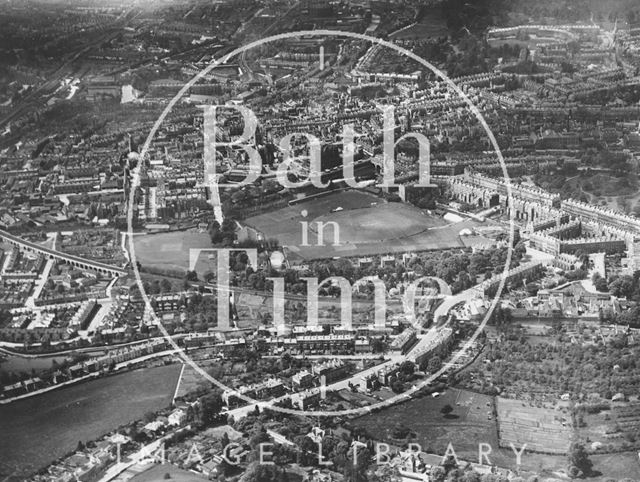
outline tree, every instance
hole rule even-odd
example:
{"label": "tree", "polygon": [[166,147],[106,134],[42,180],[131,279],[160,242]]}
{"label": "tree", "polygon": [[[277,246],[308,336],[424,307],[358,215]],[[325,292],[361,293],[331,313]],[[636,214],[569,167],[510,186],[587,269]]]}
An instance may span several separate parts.
{"label": "tree", "polygon": [[470,469],[465,471],[461,478],[462,482],[480,482],[480,475],[472,469]]}
{"label": "tree", "polygon": [[400,372],[406,375],[411,375],[414,373],[415,369],[415,364],[409,360],[405,360],[400,366],[399,368]]}
{"label": "tree", "polygon": [[396,380],[392,382],[391,387],[392,391],[395,393],[402,393],[404,390],[404,385],[400,380]]}
{"label": "tree", "polygon": [[370,463],[372,454],[366,446],[362,445],[355,449],[356,451],[356,459],[353,458],[353,450],[349,450],[343,473],[348,482],[366,482],[368,479],[366,475],[366,471]]}
{"label": "tree", "polygon": [[565,273],[564,277],[569,281],[574,281],[586,279],[588,275],[587,270],[581,269],[576,269]]}
{"label": "tree", "polygon": [[583,475],[588,476],[591,474],[592,468],[592,462],[589,458],[584,446],[585,445],[575,442],[571,444],[568,454],[568,459],[569,467],[576,467]]}
{"label": "tree", "polygon": [[431,468],[430,475],[430,479],[434,481],[435,482],[442,482],[445,480],[446,474],[445,470],[442,466],[438,465],[433,465]]}
{"label": "tree", "polygon": [[253,449],[258,450],[260,445],[261,444],[270,442],[270,438],[266,431],[263,427],[259,427],[261,428],[251,436],[249,440],[249,444]]}
{"label": "tree", "polygon": [[401,423],[398,423],[393,427],[392,432],[392,437],[396,439],[404,439],[408,437],[411,433],[411,430],[405,425]]}
{"label": "tree", "polygon": [[473,283],[471,279],[467,273],[463,271],[459,273],[452,287],[452,291],[455,293],[458,293],[467,289],[471,287]]}
{"label": "tree", "polygon": [[540,288],[539,284],[534,282],[530,282],[525,286],[525,290],[526,290],[528,295],[531,296],[536,296],[536,295]]}
{"label": "tree", "polygon": [[[453,480],[458,480],[458,477],[455,477],[455,472],[458,467],[455,456],[453,455],[448,455],[442,463],[442,466],[449,477],[450,477],[454,474]],[[450,472],[454,472],[453,474]]]}
{"label": "tree", "polygon": [[387,345],[382,339],[378,338],[375,338],[371,343],[371,348],[373,353],[384,353],[387,349]]}
{"label": "tree", "polygon": [[[313,441],[309,436],[305,435],[299,435],[295,437],[294,436],[293,441],[300,453],[300,459],[301,463],[306,464],[312,463],[317,460],[318,444]],[[325,446],[323,443],[323,449]]]}
{"label": "tree", "polygon": [[436,372],[440,369],[442,365],[442,361],[440,357],[437,355],[435,355],[429,359],[428,365],[428,369],[431,373],[435,373]]}
{"label": "tree", "polygon": [[212,282],[212,280],[215,280],[216,275],[213,271],[209,270],[207,270],[203,275],[203,280],[206,282]]}
{"label": "tree", "polygon": [[227,432],[224,432],[221,438],[221,444],[223,448],[229,445],[230,444],[230,440],[228,435]]}
{"label": "tree", "polygon": [[200,399],[201,405],[201,420],[204,426],[210,425],[218,421],[219,417],[220,410],[222,409],[223,405],[222,399],[219,393],[215,392],[217,393],[212,393],[205,396]]}
{"label": "tree", "polygon": [[499,332],[504,332],[508,331],[512,321],[512,317],[511,310],[507,308],[502,308],[501,306],[497,306],[493,312],[491,316],[490,323],[496,326]]}
{"label": "tree", "polygon": [[253,462],[239,480],[239,482],[287,482],[288,478],[285,470],[276,465],[268,464],[262,464],[258,462]]}
{"label": "tree", "polygon": [[595,287],[597,291],[603,292],[607,292],[608,290],[608,285],[605,279],[597,272],[595,272],[592,276],[591,280]]}
{"label": "tree", "polygon": [[609,288],[607,283],[605,279],[601,277],[594,283],[594,285],[597,291],[602,292],[607,292]]}
{"label": "tree", "polygon": [[623,275],[616,279],[611,282],[608,288],[613,296],[620,297],[631,297],[634,291],[634,278],[627,275]]}
{"label": "tree", "polygon": [[172,285],[170,281],[168,279],[164,278],[163,278],[160,284],[162,293],[163,292],[170,292],[172,289]]}
{"label": "tree", "polygon": [[440,412],[446,416],[452,413],[454,409],[453,408],[451,405],[447,404],[441,408]]}

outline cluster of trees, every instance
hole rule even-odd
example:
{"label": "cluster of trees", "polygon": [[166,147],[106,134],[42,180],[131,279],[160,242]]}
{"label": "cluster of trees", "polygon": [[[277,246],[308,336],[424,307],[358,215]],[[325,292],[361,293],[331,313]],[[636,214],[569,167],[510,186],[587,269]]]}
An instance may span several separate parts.
{"label": "cluster of trees", "polygon": [[505,67],[504,70],[506,72],[522,75],[529,75],[539,73],[539,68],[537,64],[533,61],[529,59],[524,59],[513,66]]}
{"label": "cluster of trees", "polygon": [[[342,431],[339,435],[326,429],[334,428],[337,422],[332,419],[322,420],[324,435],[320,433],[316,441],[308,435],[312,430],[314,423],[306,417],[295,417],[268,410],[256,410],[245,418],[234,423],[234,428],[243,433],[248,441],[247,448],[251,450],[248,456],[250,463],[240,482],[284,481],[288,480],[285,467],[289,464],[295,463],[305,466],[319,467],[319,442],[321,447],[322,461],[331,463],[330,470],[341,473],[348,482],[363,482],[368,481],[379,482],[399,479],[397,469],[387,466],[375,464],[375,439],[363,428],[349,426],[350,432]],[[435,482],[506,482],[507,478],[494,474],[481,475],[474,471],[470,465],[458,465],[453,457],[448,457],[442,465],[433,466],[428,474]],[[259,443],[272,443],[264,428],[268,425],[272,429],[295,443],[293,447],[276,444],[271,448],[273,465],[262,465],[271,468],[266,470],[258,469]],[[408,426],[399,425],[393,429],[393,437],[398,440],[407,440],[414,435]],[[442,412],[445,416],[453,411],[453,407],[444,407]]]}
{"label": "cluster of trees", "polygon": [[581,157],[581,164],[587,166],[602,167],[610,170],[608,175],[597,171],[593,171],[589,169],[577,171],[575,165],[567,164],[561,168],[552,167],[536,173],[534,177],[535,184],[546,190],[560,194],[563,199],[570,198],[576,199],[586,202],[590,202],[590,196],[626,196],[634,193],[637,186],[637,180],[635,175],[626,155],[606,150],[603,146],[586,150]]}
{"label": "cluster of trees", "polygon": [[412,362],[406,359],[400,366],[397,374],[395,378],[390,385],[391,390],[395,393],[401,393],[405,391],[406,384],[411,382],[414,377],[414,373],[416,369],[416,365]]}
{"label": "cluster of trees", "polygon": [[501,45],[494,47],[490,47],[488,51],[489,56],[497,61],[498,58],[509,59],[518,58],[521,50],[521,45],[505,43]]}
{"label": "cluster of trees", "polygon": [[447,72],[450,77],[456,77],[481,73],[488,71],[489,66],[486,60],[488,47],[485,41],[478,36],[470,34],[463,37],[458,44],[458,53],[453,52],[448,55],[445,63]]}
{"label": "cluster of trees", "polygon": [[490,319],[488,321],[489,325],[495,326],[497,331],[502,334],[510,332],[513,328],[513,319],[511,311],[509,308],[504,308],[499,304],[494,310],[491,315]]}
{"label": "cluster of trees", "polygon": [[407,187],[406,192],[406,197],[407,201],[422,209],[428,209],[432,210],[437,208],[436,202],[445,202],[446,200],[439,188],[425,188]]}
{"label": "cluster of trees", "polygon": [[186,310],[185,327],[187,330],[204,331],[209,328],[217,326],[217,297],[213,296],[204,296],[198,293],[189,298],[186,304]]}
{"label": "cluster of trees", "polygon": [[636,303],[627,310],[619,314],[614,313],[610,311],[600,312],[600,321],[607,324],[611,323],[615,323],[623,325],[628,325],[633,328],[637,328],[640,327],[640,306]]}
{"label": "cluster of trees", "polygon": [[636,86],[619,86],[614,89],[598,91],[580,96],[580,100],[589,105],[606,105],[619,99],[623,101],[625,105],[636,105],[640,99],[640,89]]}
{"label": "cluster of trees", "polygon": [[228,217],[223,220],[222,226],[216,220],[212,221],[209,227],[209,233],[211,240],[214,245],[232,246],[236,238],[236,223],[232,218]]}
{"label": "cluster of trees", "polygon": [[13,319],[13,316],[9,310],[1,309],[0,310],[0,327],[4,327],[11,323]]}
{"label": "cluster of trees", "polygon": [[[267,473],[258,469],[255,462],[251,462],[248,469],[240,480],[244,482],[259,482],[273,480],[286,480],[286,476],[283,472],[285,466],[293,463],[316,466],[319,464],[319,445],[309,435],[314,425],[312,421],[305,417],[295,417],[266,409],[262,411],[256,410],[244,418],[234,422],[234,428],[243,433],[248,441],[247,446],[251,453],[247,456],[249,461],[259,460],[260,443],[273,443],[264,428],[268,426],[285,437],[294,442],[295,446],[275,445],[268,450],[272,453],[273,469]],[[373,443],[370,439],[357,448],[357,458],[354,464],[352,444],[356,438],[354,434],[343,433],[339,436],[326,431],[325,436],[319,435],[323,460],[334,463],[330,469],[341,472],[349,481],[366,481],[368,468],[372,462],[374,451]],[[332,426],[335,422],[328,418],[325,423]]]}
{"label": "cluster of trees", "polygon": [[423,40],[423,39],[415,41],[412,49],[414,53],[422,58],[427,59],[431,62],[437,65],[443,63],[447,60],[447,56],[451,53],[452,48],[446,37],[437,37],[439,38]]}
{"label": "cluster of trees", "polygon": [[608,290],[608,284],[606,279],[599,274],[601,273],[595,272],[592,276],[591,280],[593,284],[596,289],[597,290],[601,292],[607,292]]}
{"label": "cluster of trees", "polygon": [[246,185],[237,189],[230,190],[226,190],[221,193],[221,199],[223,211],[227,213],[233,213],[236,215],[240,215],[248,209],[277,203],[291,195],[286,192],[282,192],[284,187],[275,179],[260,179],[254,183]]}
{"label": "cluster of trees", "polygon": [[[183,293],[177,305],[184,310],[184,319],[180,321],[164,321],[163,323],[166,329],[171,333],[178,329],[189,331],[194,331],[201,332],[213,327],[217,326],[217,296],[203,295],[201,292],[193,292],[185,296]],[[130,316],[133,321],[141,313],[133,311]],[[150,305],[155,309],[158,304],[153,298]],[[146,290],[151,294],[153,291]]]}
{"label": "cluster of trees", "polygon": [[[477,277],[481,274],[485,280],[503,270],[507,255],[507,250],[497,248],[471,253],[447,252],[443,251],[422,253],[409,261],[406,266],[399,263],[393,266],[380,267],[379,257],[374,257],[373,262],[367,267],[354,266],[349,260],[345,259],[317,262],[312,262],[307,273],[288,269],[281,273],[273,271],[268,275],[250,271],[246,280],[253,289],[255,285],[263,286],[270,291],[272,284],[264,279],[268,276],[283,276],[287,293],[306,294],[306,282],[300,279],[309,275],[317,277],[321,282],[330,277],[337,276],[346,278],[352,284],[363,277],[376,276],[384,282],[387,290],[398,287],[402,293],[404,288],[403,283],[424,276],[434,276],[442,279],[450,285],[453,292],[457,293],[477,284]],[[517,266],[525,251],[523,244],[519,243],[514,251],[510,266]],[[337,287],[325,287],[320,294],[329,296],[336,295],[340,292]],[[373,285],[364,285],[363,290],[365,296],[372,297],[374,292]],[[237,286],[248,286],[238,282]]]}
{"label": "cluster of trees", "polygon": [[[508,250],[499,248],[495,248],[468,254],[459,254],[447,252],[431,253],[424,254],[412,259],[408,264],[408,269],[414,271],[417,276],[437,276],[452,286],[452,291],[457,292],[468,288],[476,284],[476,277],[482,274],[485,279],[489,279],[493,274],[502,272],[507,258]],[[517,266],[525,251],[524,244],[518,244],[514,250],[511,262],[512,267]]]}
{"label": "cluster of trees", "polygon": [[636,302],[640,302],[640,271],[636,271],[632,276],[626,275],[610,278],[608,285],[608,289],[611,293],[613,295],[617,297],[623,297]]}
{"label": "cluster of trees", "polygon": [[613,22],[617,19],[627,19],[634,18],[637,11],[637,4],[632,0],[607,0],[603,1],[583,0],[543,0],[532,2],[525,0],[515,0],[504,5],[505,12],[511,11],[516,12],[524,18],[540,19],[545,18],[553,18],[558,24],[582,21],[587,22],[591,21],[598,22],[605,20]]}
{"label": "cluster of trees", "polygon": [[504,19],[512,7],[509,1],[503,0],[480,0],[473,2],[467,2],[463,0],[446,0],[441,7],[448,29],[455,36],[463,35],[463,32],[481,32],[491,25],[500,24],[500,19]]}
{"label": "cluster of trees", "polygon": [[[640,354],[640,349],[636,346],[627,346],[627,338],[623,336],[604,343],[583,346],[572,342],[567,335],[560,335],[551,343],[528,344],[524,337],[503,337],[498,341],[487,342],[486,351],[486,358],[490,363],[476,366],[479,381],[485,378],[487,374],[491,374],[494,385],[503,391],[514,393],[562,394],[567,393],[579,394],[598,393],[605,399],[609,399],[617,393],[636,393],[640,387],[640,373],[635,370],[640,367],[635,358]],[[463,384],[471,383],[469,373],[463,372],[460,379]],[[484,383],[484,388],[487,393],[495,391],[490,385]]]}
{"label": "cluster of trees", "polygon": [[614,296],[621,298],[625,298],[632,302],[628,309],[620,313],[615,313],[611,310],[600,310],[600,322],[606,324],[615,323],[624,325],[628,325],[635,328],[640,327],[640,271],[636,271],[633,275],[623,275],[611,278],[608,282],[599,276],[593,276],[592,279],[596,287],[600,291],[608,291]]}
{"label": "cluster of trees", "polygon": [[[163,293],[172,292],[172,284],[167,278],[162,278],[161,280],[155,279],[150,282],[147,280],[143,281],[143,286],[146,293],[152,295]],[[137,285],[133,285],[134,286],[137,288]]]}
{"label": "cluster of trees", "polygon": [[574,478],[579,477],[587,477],[591,475],[593,465],[583,444],[575,442],[572,443],[568,452],[568,457],[569,475]]}

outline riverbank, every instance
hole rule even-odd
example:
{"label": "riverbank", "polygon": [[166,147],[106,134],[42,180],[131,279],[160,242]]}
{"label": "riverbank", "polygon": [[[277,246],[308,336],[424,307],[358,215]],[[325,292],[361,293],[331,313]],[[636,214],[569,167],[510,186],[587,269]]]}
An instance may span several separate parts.
{"label": "riverbank", "polygon": [[0,399],[0,405],[4,405],[13,402],[45,393],[67,386],[105,376],[109,376],[121,373],[127,368],[154,359],[177,354],[179,350],[172,349],[146,355],[116,364],[112,372],[94,372],[78,377],[56,384],[47,386],[39,389],[9,398],[4,399]]}

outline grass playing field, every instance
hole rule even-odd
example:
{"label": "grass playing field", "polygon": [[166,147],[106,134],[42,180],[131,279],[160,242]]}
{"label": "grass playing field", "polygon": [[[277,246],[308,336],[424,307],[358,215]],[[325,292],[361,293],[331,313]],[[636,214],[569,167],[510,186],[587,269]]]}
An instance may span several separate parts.
{"label": "grass playing field", "polygon": [[[461,229],[474,226],[475,221],[465,221],[451,225],[438,216],[430,215],[407,203],[388,203],[369,193],[350,190],[330,194],[246,219],[246,224],[262,232],[267,238],[277,238],[283,246],[287,247],[290,260],[361,256],[435,249],[445,249],[465,246],[458,235]],[[318,222],[325,223],[323,246],[318,246]],[[333,226],[328,222],[335,222],[339,227],[339,245],[334,245]],[[303,246],[303,221],[308,223],[308,246]]]}
{"label": "grass playing field", "polygon": [[[195,248],[212,248],[210,237],[207,233],[201,233],[194,230],[182,231],[141,235],[134,235],[134,242],[136,258],[139,263],[143,266],[149,266],[166,269],[184,271],[188,270],[190,249]],[[206,256],[201,256],[200,261],[206,260]]]}

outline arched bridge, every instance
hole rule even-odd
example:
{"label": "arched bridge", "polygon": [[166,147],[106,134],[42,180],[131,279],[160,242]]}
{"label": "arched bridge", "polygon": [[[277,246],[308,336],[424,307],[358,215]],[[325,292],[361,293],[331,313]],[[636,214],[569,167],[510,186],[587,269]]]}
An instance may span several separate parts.
{"label": "arched bridge", "polygon": [[112,276],[124,276],[128,272],[124,269],[96,261],[86,259],[45,247],[11,234],[5,230],[0,230],[0,238],[13,245],[26,250],[40,253],[49,258],[53,258],[61,260],[79,268],[93,270],[103,274],[108,274]]}

